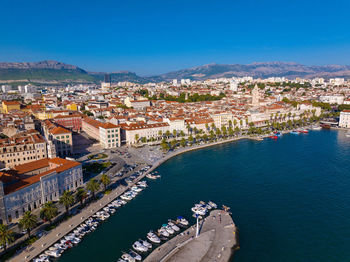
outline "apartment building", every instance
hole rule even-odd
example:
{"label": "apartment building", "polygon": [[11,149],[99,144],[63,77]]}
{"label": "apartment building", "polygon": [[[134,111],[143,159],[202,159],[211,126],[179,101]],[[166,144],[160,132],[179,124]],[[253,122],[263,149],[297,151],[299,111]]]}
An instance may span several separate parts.
{"label": "apartment building", "polygon": [[0,139],[0,167],[12,168],[12,167],[34,161],[42,159],[47,158],[47,144],[44,138],[38,132],[34,130],[29,130],[31,131],[20,133],[15,135],[10,138]]}
{"label": "apartment building", "polygon": [[65,190],[74,190],[83,185],[82,165],[79,162],[58,158],[49,159],[45,158],[14,167],[13,169],[0,172],[0,222],[6,224],[13,222],[17,222],[26,211],[31,211],[41,207],[45,203],[49,201],[58,201],[60,197]]}
{"label": "apartment building", "polygon": [[89,117],[85,117],[82,122],[82,130],[86,133],[91,137],[99,141],[101,146],[106,149],[111,148],[120,147],[121,145],[120,132],[120,127],[111,123],[103,123],[97,120],[93,119]]}
{"label": "apartment building", "polygon": [[350,110],[343,110],[340,114],[339,122],[339,126],[345,128],[350,128]]}

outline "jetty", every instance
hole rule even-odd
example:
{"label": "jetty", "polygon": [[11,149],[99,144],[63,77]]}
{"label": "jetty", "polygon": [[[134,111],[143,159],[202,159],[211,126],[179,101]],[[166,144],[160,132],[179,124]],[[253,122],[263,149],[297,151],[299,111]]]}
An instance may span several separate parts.
{"label": "jetty", "polygon": [[160,246],[144,259],[145,262],[210,262],[228,262],[232,256],[235,250],[238,246],[237,233],[236,227],[229,213],[223,210],[213,210],[210,215],[199,221],[199,233],[197,237],[197,225],[192,226],[183,232]]}

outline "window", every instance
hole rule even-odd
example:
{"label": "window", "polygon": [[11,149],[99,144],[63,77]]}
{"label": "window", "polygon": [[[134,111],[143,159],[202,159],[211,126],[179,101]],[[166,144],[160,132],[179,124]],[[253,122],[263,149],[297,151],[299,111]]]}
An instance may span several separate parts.
{"label": "window", "polygon": [[66,135],[66,138],[69,138],[69,135]]}

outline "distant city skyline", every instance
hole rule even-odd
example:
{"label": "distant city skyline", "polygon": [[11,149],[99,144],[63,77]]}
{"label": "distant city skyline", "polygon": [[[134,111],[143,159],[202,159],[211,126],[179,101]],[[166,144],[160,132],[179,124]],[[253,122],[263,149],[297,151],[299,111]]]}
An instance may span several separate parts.
{"label": "distant city skyline", "polygon": [[179,1],[168,3],[161,1],[112,1],[102,0],[97,3],[89,3],[81,1],[61,1],[56,3],[39,0],[34,4],[27,1],[21,3],[5,0],[0,3],[2,14],[0,48],[0,62],[32,62],[44,60],[55,60],[78,66],[89,71],[110,72],[124,70],[135,72],[140,75],[153,75],[181,69],[213,63],[224,64],[249,64],[255,62],[279,61],[300,63],[305,65],[350,64],[350,34],[347,34],[350,22],[347,18],[350,2],[342,0],[332,2],[331,6],[328,1],[317,1],[312,0],[305,2],[297,0],[292,3],[282,3],[276,0],[263,2],[255,0],[222,1],[218,2],[208,1]]}

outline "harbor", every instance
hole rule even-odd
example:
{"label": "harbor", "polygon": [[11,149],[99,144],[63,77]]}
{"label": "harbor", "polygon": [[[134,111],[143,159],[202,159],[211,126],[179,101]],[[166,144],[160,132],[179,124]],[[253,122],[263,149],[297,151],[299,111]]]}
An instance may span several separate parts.
{"label": "harbor", "polygon": [[[177,262],[196,261],[207,262],[212,261],[221,262],[227,262],[233,254],[234,249],[237,245],[237,229],[229,213],[223,210],[215,210],[210,212],[210,215],[188,229],[162,245],[151,253],[144,261],[147,262]],[[199,228],[197,232],[197,227]]]}

